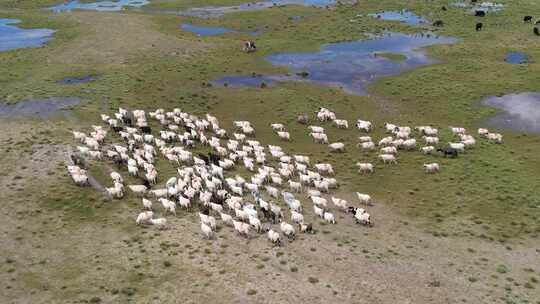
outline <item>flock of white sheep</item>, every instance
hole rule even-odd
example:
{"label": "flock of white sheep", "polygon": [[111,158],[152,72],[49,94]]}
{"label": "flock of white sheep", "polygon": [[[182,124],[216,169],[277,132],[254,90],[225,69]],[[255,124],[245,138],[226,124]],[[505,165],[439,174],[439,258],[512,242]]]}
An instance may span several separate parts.
{"label": "flock of white sheep", "polygon": [[[108,132],[104,127],[93,125],[90,134],[74,131],[73,136],[84,145],[76,147],[83,156],[98,160],[108,159],[115,162],[120,170],[125,170],[131,175],[141,179],[142,183],[126,185],[129,190],[142,198],[142,210],[136,218],[136,223],[155,225],[159,228],[167,227],[166,217],[154,218],[154,200],[161,204],[165,214],[176,215],[176,207],[187,210],[198,209],[202,233],[208,238],[212,238],[218,226],[216,218],[221,220],[222,225],[233,227],[239,234],[247,237],[254,231],[258,233],[266,232],[269,240],[276,244],[281,244],[283,235],[292,240],[297,232],[313,232],[313,226],[305,219],[303,204],[292,193],[306,193],[311,201],[314,214],[329,224],[336,224],[336,218],[325,195],[338,186],[332,165],[328,163],[310,164],[310,157],[305,155],[289,155],[278,145],[263,145],[255,139],[255,130],[249,121],[233,121],[235,130],[231,136],[221,127],[217,118],[207,113],[203,119],[175,108],[171,113],[161,109],[147,113],[162,129],[154,136],[146,118],[146,113],[141,110],[130,111],[121,108],[111,117],[102,113],[101,119],[118,135],[107,141]],[[394,135],[382,138],[378,143],[381,152],[378,157],[385,163],[395,163],[398,149],[414,149],[417,141],[411,136],[411,128],[387,123],[385,129]],[[332,196],[330,200],[336,211],[349,213],[358,224],[371,225],[371,215],[364,209],[350,205],[346,200]],[[328,144],[330,150],[336,152],[344,152],[345,144],[340,142],[328,143],[328,137],[321,126],[309,126],[310,136],[317,142]],[[158,173],[155,163],[160,155],[177,169],[175,176],[164,177],[165,185],[157,189]],[[420,148],[423,153],[432,153],[438,141],[438,130],[429,126],[415,128],[422,134],[427,146]],[[109,174],[113,185],[105,190],[110,197],[119,199],[124,196],[124,179],[120,173],[114,171]],[[451,149],[462,150],[475,144],[475,139],[462,128],[452,128],[452,132],[462,140],[457,143],[449,143]],[[348,121],[337,119],[335,113],[322,107],[317,114],[318,121],[332,121],[337,128],[348,128]],[[83,185],[88,183],[87,172],[74,164],[67,169],[76,184]],[[365,151],[373,151],[376,146],[370,136],[360,136],[358,147]],[[291,136],[279,122],[270,125],[282,140],[291,140]],[[492,141],[500,143],[503,136],[481,128],[477,132]],[[372,204],[370,195],[356,192],[358,203],[366,206]],[[356,126],[363,132],[370,132],[373,127],[371,122],[358,120]],[[373,172],[375,166],[370,163],[357,163],[360,172]],[[436,172],[440,170],[439,163],[423,164],[426,172]],[[246,177],[232,173],[237,166],[243,166],[250,176]],[[197,145],[213,152],[193,154]],[[284,215],[285,205],[290,215],[287,220]]]}

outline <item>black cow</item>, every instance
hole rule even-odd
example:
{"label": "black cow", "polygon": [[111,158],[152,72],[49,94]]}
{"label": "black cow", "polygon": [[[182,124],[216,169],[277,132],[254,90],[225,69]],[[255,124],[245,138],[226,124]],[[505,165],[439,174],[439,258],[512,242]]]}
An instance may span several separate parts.
{"label": "black cow", "polygon": [[532,16],[524,16],[523,21],[524,22],[532,22]]}
{"label": "black cow", "polygon": [[132,126],[132,119],[128,117],[123,117],[122,120],[125,125]]}
{"label": "black cow", "polygon": [[151,185],[149,181],[147,179],[143,179],[142,182],[143,185],[146,186],[147,189],[151,189]]}
{"label": "black cow", "polygon": [[478,31],[482,30],[483,26],[483,24],[481,23],[477,23],[476,26],[476,31]]}
{"label": "black cow", "polygon": [[476,10],[475,12],[475,16],[478,17],[484,17],[486,16],[486,12],[482,10]]}
{"label": "black cow", "polygon": [[210,162],[216,165],[219,165],[220,156],[212,153],[210,153],[212,152],[208,153],[208,158]]}
{"label": "black cow", "polygon": [[74,165],[76,165],[84,169],[86,166],[85,160],[81,155],[77,154],[71,154],[70,157]]}
{"label": "black cow", "polygon": [[152,131],[150,127],[148,126],[143,126],[141,127],[140,128],[141,132],[143,132],[145,134],[151,134]]}
{"label": "black cow", "polygon": [[245,41],[244,44],[244,51],[248,52],[252,52],[256,51],[256,47],[254,42],[252,41]]}
{"label": "black cow", "polygon": [[438,27],[442,27],[444,24],[445,23],[441,20],[438,20],[434,22],[433,25],[433,26]]}
{"label": "black cow", "polygon": [[198,156],[200,158],[207,164],[209,163],[209,160],[207,156],[201,153],[199,153]]}
{"label": "black cow", "polygon": [[443,153],[444,157],[446,158],[448,156],[454,157],[458,157],[458,150],[455,149],[450,147],[448,147],[441,149],[442,148],[437,149],[437,151]]}
{"label": "black cow", "polygon": [[535,35],[540,36],[540,32],[538,28],[536,27],[534,27],[533,31]]}

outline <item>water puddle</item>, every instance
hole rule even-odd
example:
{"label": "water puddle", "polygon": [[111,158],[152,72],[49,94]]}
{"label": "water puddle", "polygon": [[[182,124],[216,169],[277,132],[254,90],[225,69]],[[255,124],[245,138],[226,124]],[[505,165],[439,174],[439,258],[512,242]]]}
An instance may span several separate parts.
{"label": "water puddle", "polygon": [[526,64],[530,62],[529,56],[524,53],[518,52],[509,52],[505,58],[505,62],[511,64]]}
{"label": "water puddle", "polygon": [[267,9],[280,6],[291,5],[298,5],[320,7],[324,7],[336,4],[337,0],[271,0],[267,1],[247,3],[234,6],[213,7],[213,6],[189,9],[187,10],[178,12],[178,15],[205,18],[217,18],[229,13],[243,11],[253,11]]}
{"label": "water puddle", "polygon": [[461,1],[450,4],[456,7],[463,8],[467,9],[472,12],[479,10],[479,11],[490,12],[496,12],[502,10],[505,6],[502,4],[492,2],[472,3],[465,2]]}
{"label": "water puddle", "polygon": [[52,98],[34,99],[29,99],[13,104],[8,104],[0,103],[0,118],[29,117],[48,118],[60,114],[66,115],[69,114],[69,110],[65,109],[66,107],[76,105],[80,103],[82,99],[75,97],[50,97]]}
{"label": "water puddle", "polygon": [[88,3],[89,2],[81,2],[78,0],[72,0],[50,8],[53,12],[61,12],[75,10],[89,10],[110,12],[113,11],[118,11],[122,10],[126,8],[139,8],[150,3],[150,0],[127,0],[105,1],[100,1]]}
{"label": "water puddle", "polygon": [[97,80],[100,78],[98,75],[83,75],[85,76],[67,77],[62,79],[57,82],[60,84],[71,85],[82,84]]}
{"label": "water puddle", "polygon": [[20,20],[14,19],[0,19],[0,51],[5,51],[23,48],[35,48],[40,47],[52,38],[55,30],[47,29],[26,29],[15,26],[14,24],[20,23]]}
{"label": "water puddle", "polygon": [[368,16],[388,21],[397,21],[405,23],[411,25],[416,25],[421,24],[429,22],[428,21],[420,17],[409,11],[405,10],[399,11],[384,11],[380,13],[376,13],[368,14]]}
{"label": "water puddle", "polygon": [[[372,83],[376,78],[398,74],[411,69],[436,63],[436,61],[428,57],[420,48],[437,44],[448,44],[456,42],[456,39],[448,37],[440,37],[428,34],[409,35],[405,34],[388,32],[380,36],[375,36],[370,39],[357,41],[323,45],[320,51],[315,53],[287,53],[270,55],[266,59],[275,66],[290,68],[291,73],[284,75],[258,76],[248,75],[228,75],[211,83],[215,85],[225,85],[235,87],[247,86],[252,87],[260,87],[262,81],[269,85],[276,82],[289,81],[308,81],[327,86],[339,87],[350,93],[361,95],[366,95],[364,88],[366,84]],[[383,56],[379,54],[392,54],[392,56]]]}
{"label": "water puddle", "polygon": [[525,132],[540,133],[540,93],[527,92],[525,93],[510,94],[499,97],[490,97],[481,101],[481,105],[494,107],[504,111],[501,113],[496,115],[488,120],[488,124],[492,126],[516,131]]}
{"label": "water puddle", "polygon": [[181,27],[184,31],[187,31],[195,34],[198,36],[208,36],[221,35],[226,33],[235,32],[234,30],[229,29],[222,27],[221,27],[199,26],[191,24],[185,23],[181,25]]}

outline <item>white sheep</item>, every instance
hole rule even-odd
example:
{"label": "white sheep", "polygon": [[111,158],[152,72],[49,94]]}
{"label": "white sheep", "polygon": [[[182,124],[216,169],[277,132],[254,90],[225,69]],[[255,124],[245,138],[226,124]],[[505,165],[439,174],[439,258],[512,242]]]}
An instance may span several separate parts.
{"label": "white sheep", "polygon": [[371,204],[371,196],[367,194],[361,194],[363,193],[356,192],[356,194],[360,203],[366,205]]}
{"label": "white sheep", "polygon": [[457,127],[450,127],[451,130],[454,135],[463,134],[467,133],[465,128]]}
{"label": "white sheep", "polygon": [[451,148],[456,150],[460,152],[464,152],[465,146],[463,143],[455,143],[449,142],[448,144],[450,147]]}
{"label": "white sheep", "polygon": [[323,217],[325,221],[329,223],[334,224],[336,223],[335,218],[333,214],[329,212],[324,212]]}
{"label": "white sheep", "polygon": [[423,164],[424,170],[425,168],[426,173],[433,173],[438,172],[440,171],[440,167],[438,163],[432,163],[428,164]]}
{"label": "white sheep", "polygon": [[320,208],[315,205],[313,205],[313,207],[315,215],[316,215],[322,218],[324,217],[324,209],[322,208]]}
{"label": "white sheep", "polygon": [[324,131],[325,131],[323,127],[315,126],[309,126],[308,128],[310,129],[312,133],[324,133]]}
{"label": "white sheep", "polygon": [[210,239],[212,236],[213,232],[211,228],[207,225],[205,223],[201,223],[201,229],[203,233],[206,237],[208,239]]}
{"label": "white sheep", "polygon": [[426,144],[431,145],[437,145],[439,143],[439,139],[438,137],[428,136],[423,136],[424,139]]}
{"label": "white sheep", "polygon": [[224,213],[220,213],[221,218],[224,224],[231,226],[233,223],[233,219],[231,215]]}
{"label": "white sheep", "polygon": [[339,208],[343,210],[347,210],[348,204],[348,202],[346,200],[334,197],[331,197],[331,199],[334,205]]}
{"label": "white sheep", "polygon": [[166,228],[167,220],[164,218],[160,218],[156,219],[150,219],[150,223],[153,225],[154,225],[160,229],[164,229]]}
{"label": "white sheep", "polygon": [[397,162],[396,157],[392,154],[381,154],[378,156],[385,164],[388,163],[392,163],[397,164]]}
{"label": "white sheep", "polygon": [[290,136],[289,132],[280,131],[276,133],[278,134],[278,136],[283,140],[290,141]]}
{"label": "white sheep", "polygon": [[357,120],[357,124],[356,125],[358,129],[362,131],[369,132],[372,128],[372,123],[370,121],[366,121],[362,120],[358,119],[360,120]]}
{"label": "white sheep", "polygon": [[433,146],[424,146],[426,147],[421,147],[421,149],[420,149],[423,154],[431,154],[434,150],[435,152],[435,147]]}
{"label": "white sheep", "polygon": [[361,143],[366,142],[372,142],[372,138],[369,136],[362,136],[358,137],[358,139]]}
{"label": "white sheep", "polygon": [[360,148],[365,151],[371,151],[375,149],[375,144],[372,142],[362,142],[356,145],[358,146],[356,147]]}
{"label": "white sheep", "polygon": [[392,136],[387,136],[389,137],[385,137],[380,140],[378,144],[380,146],[385,146],[390,145],[392,144],[394,140]]}
{"label": "white sheep", "polygon": [[397,148],[393,146],[388,146],[390,147],[384,147],[380,149],[380,153],[383,154],[397,154]]}
{"label": "white sheep", "polygon": [[373,164],[369,163],[361,163],[359,162],[355,164],[357,166],[360,173],[373,173],[374,169],[374,168]]}
{"label": "white sheep", "polygon": [[298,212],[295,211],[291,211],[291,221],[295,223],[299,224],[304,222],[304,218],[302,214]]}
{"label": "white sheep", "polygon": [[483,136],[487,136],[487,135],[489,132],[489,130],[485,128],[479,128],[477,132],[479,136],[480,135]]}
{"label": "white sheep", "polygon": [[315,142],[320,143],[328,144],[328,138],[326,134],[322,133],[310,133],[310,135],[314,140]]}
{"label": "white sheep", "polygon": [[283,124],[279,123],[275,123],[271,124],[271,126],[272,130],[276,132],[281,131],[283,131],[285,129]]}
{"label": "white sheep", "polygon": [[137,216],[136,223],[137,225],[141,224],[148,223],[153,216],[153,212],[151,211],[144,211],[146,212],[142,212]]}
{"label": "white sheep", "polygon": [[283,234],[289,238],[294,238],[295,234],[295,230],[293,226],[292,225],[285,222],[281,222],[280,225],[280,229],[283,233]]}
{"label": "white sheep", "polygon": [[297,192],[301,192],[302,188],[302,187],[301,183],[292,181],[292,180],[287,181],[289,182],[289,186],[292,191]]}
{"label": "white sheep", "polygon": [[142,203],[144,208],[150,210],[152,210],[152,202],[150,200],[143,198],[142,199]]}
{"label": "white sheep", "polygon": [[279,245],[281,241],[281,238],[279,233],[274,231],[275,230],[270,229],[267,233],[267,236],[270,241],[275,244]]}
{"label": "white sheep", "polygon": [[335,142],[337,143],[332,143],[328,145],[330,149],[331,152],[344,152],[345,148],[345,146],[344,144],[340,142]]}
{"label": "white sheep", "polygon": [[503,138],[502,134],[496,133],[488,133],[487,135],[487,139],[492,142],[500,144],[501,142],[502,144],[502,138]]}
{"label": "white sheep", "polygon": [[145,191],[146,193],[147,187],[144,185],[128,185],[131,191],[138,195],[144,195]]}
{"label": "white sheep", "polygon": [[348,127],[348,121],[346,120],[340,119],[336,119],[334,120],[333,121],[333,122],[336,126],[338,128],[343,128],[347,129]]}

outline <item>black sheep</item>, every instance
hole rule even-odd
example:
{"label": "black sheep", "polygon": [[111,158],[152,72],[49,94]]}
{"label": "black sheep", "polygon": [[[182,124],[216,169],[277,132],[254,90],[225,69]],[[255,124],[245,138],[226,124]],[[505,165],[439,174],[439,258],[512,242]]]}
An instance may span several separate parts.
{"label": "black sheep", "polygon": [[143,126],[141,127],[140,128],[141,132],[145,134],[151,134],[151,128],[148,126]]}
{"label": "black sheep", "polygon": [[434,22],[433,25],[433,26],[438,27],[442,27],[444,24],[445,23],[441,20],[438,20]]}
{"label": "black sheep", "polygon": [[454,157],[458,157],[458,150],[455,149],[450,147],[448,147],[441,149],[442,148],[437,149],[437,151],[443,153],[444,157],[446,158],[448,156]]}
{"label": "black sheep", "polygon": [[484,17],[486,16],[486,12],[482,10],[476,10],[475,12],[475,16],[480,17]]}
{"label": "black sheep", "polygon": [[477,23],[476,26],[476,31],[478,31],[482,30],[483,26],[483,24],[481,23]]}

